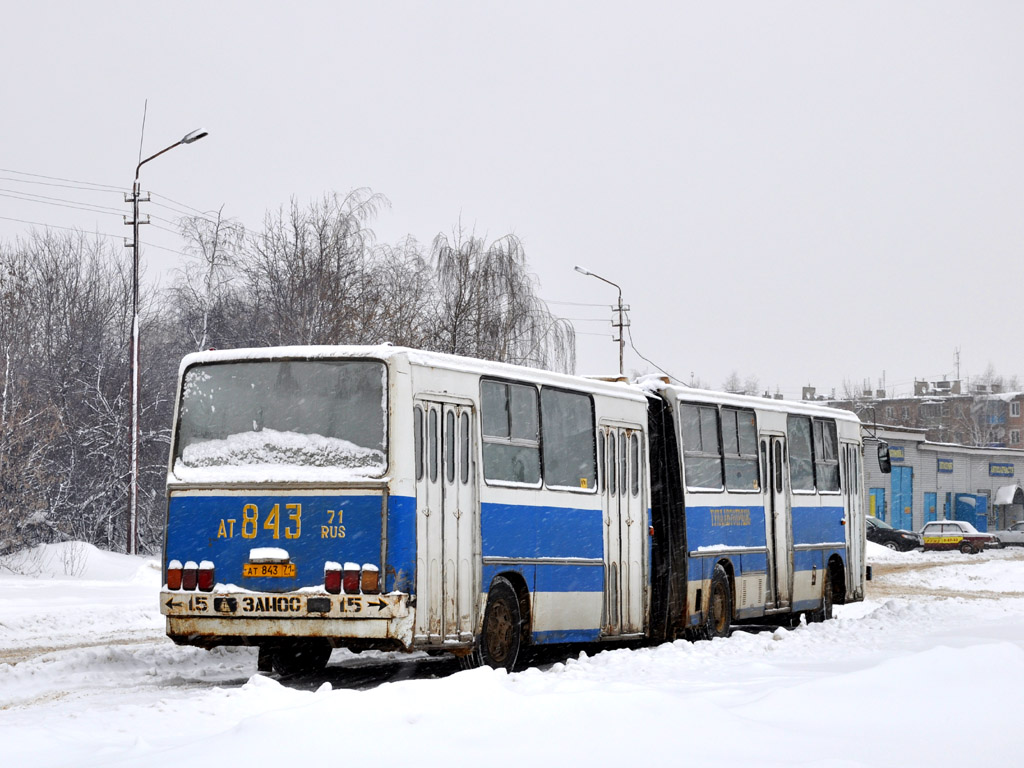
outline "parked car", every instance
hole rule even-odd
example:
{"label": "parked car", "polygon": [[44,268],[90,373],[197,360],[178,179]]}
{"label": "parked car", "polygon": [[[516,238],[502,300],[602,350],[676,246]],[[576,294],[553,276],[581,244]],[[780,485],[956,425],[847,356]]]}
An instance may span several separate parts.
{"label": "parked car", "polygon": [[917,548],[922,546],[922,537],[917,533],[900,529],[895,529],[889,524],[875,517],[866,517],[867,525],[866,535],[868,540],[893,550],[906,551]]}
{"label": "parked car", "polygon": [[978,553],[987,546],[998,546],[998,540],[993,536],[979,532],[973,525],[965,521],[953,520],[931,521],[926,524],[921,531],[924,550],[958,550],[964,553]]}
{"label": "parked car", "polygon": [[1000,546],[1024,546],[1024,521],[1013,523],[1007,530],[995,531],[993,534],[999,542]]}

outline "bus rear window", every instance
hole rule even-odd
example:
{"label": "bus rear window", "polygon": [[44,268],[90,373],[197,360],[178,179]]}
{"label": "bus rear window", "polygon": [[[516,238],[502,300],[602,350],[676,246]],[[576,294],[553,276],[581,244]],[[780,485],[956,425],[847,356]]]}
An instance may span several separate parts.
{"label": "bus rear window", "polygon": [[386,388],[384,364],[376,361],[247,361],[194,366],[186,371],[181,398],[175,468],[237,467],[296,467],[358,470],[362,474],[381,474],[386,468]]}

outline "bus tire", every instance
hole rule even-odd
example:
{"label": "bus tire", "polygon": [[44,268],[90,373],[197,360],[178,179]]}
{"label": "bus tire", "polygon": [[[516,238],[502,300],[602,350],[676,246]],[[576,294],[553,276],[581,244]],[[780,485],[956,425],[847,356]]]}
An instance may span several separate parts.
{"label": "bus tire", "polygon": [[732,607],[732,596],[729,580],[725,568],[718,563],[714,569],[711,584],[708,607],[705,625],[705,634],[708,639],[713,639],[717,637],[729,637],[731,633]]}
{"label": "bus tire", "polygon": [[833,619],[833,608],[834,596],[831,577],[831,569],[825,568],[823,572],[822,597],[821,607],[816,610],[808,612],[807,617],[809,622],[822,622]]}
{"label": "bus tire", "polygon": [[316,674],[322,672],[328,663],[332,650],[331,645],[325,640],[309,638],[295,640],[275,646],[272,652],[272,670],[281,676],[286,676],[306,674]]}
{"label": "bus tire", "polygon": [[518,596],[511,583],[503,577],[494,578],[489,591],[479,644],[473,653],[479,653],[479,659],[481,663],[496,669],[513,670],[519,658],[522,642],[522,629],[523,625]]}

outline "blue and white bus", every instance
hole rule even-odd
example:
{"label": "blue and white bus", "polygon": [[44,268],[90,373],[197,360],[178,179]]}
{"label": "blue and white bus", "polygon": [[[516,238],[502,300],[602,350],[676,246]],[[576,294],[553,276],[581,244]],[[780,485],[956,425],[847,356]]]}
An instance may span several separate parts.
{"label": "blue and white bus", "polygon": [[207,647],[230,644],[259,646],[261,666],[285,673],[321,669],[333,648],[450,651],[470,663],[513,669],[530,644],[656,642],[683,636],[725,636],[736,622],[829,617],[833,603],[862,599],[865,572],[860,426],[854,414],[809,405],[680,388],[655,380],[639,384],[591,379],[390,346],[368,347],[290,347],[202,352],[183,359],[168,477],[162,609],[174,642]]}

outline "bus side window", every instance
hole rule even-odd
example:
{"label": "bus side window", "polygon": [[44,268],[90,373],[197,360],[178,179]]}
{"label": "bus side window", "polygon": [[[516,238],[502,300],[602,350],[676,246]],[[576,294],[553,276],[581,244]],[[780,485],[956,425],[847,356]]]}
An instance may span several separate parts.
{"label": "bus side window", "polygon": [[811,421],[810,417],[789,415],[787,423],[788,440],[790,460],[790,470],[791,490],[796,491],[815,491],[814,472],[814,466],[812,456]]}
{"label": "bus side window", "polygon": [[449,484],[454,483],[456,474],[455,437],[455,416],[454,411],[448,410],[446,416],[446,422],[444,434],[445,450],[445,465],[447,481]]}
{"label": "bus side window", "polygon": [[717,408],[713,407],[682,404],[681,409],[682,434],[685,469],[685,480],[687,487],[705,490],[721,490],[723,486],[722,477],[722,459]]}
{"label": "bus side window", "polygon": [[760,451],[761,465],[760,470],[761,484],[762,488],[767,489],[768,487],[767,473],[768,463],[768,449],[766,440],[762,440],[760,444]]}
{"label": "bus side window", "polygon": [[469,413],[463,411],[460,418],[461,446],[461,480],[462,484],[467,484],[469,479],[470,449],[470,426]]}
{"label": "bus side window", "polygon": [[422,480],[424,472],[424,464],[423,417],[424,419],[423,409],[417,405],[414,409],[414,440],[416,479]]}
{"label": "bus side window", "polygon": [[607,469],[605,463],[605,437],[603,431],[598,430],[596,439],[598,452],[598,485],[599,491],[603,491],[607,480]]}
{"label": "bus side window", "polygon": [[430,408],[429,415],[428,457],[430,481],[435,483],[438,478],[438,469],[437,465],[438,449],[438,417],[436,408]]}
{"label": "bus side window", "polygon": [[626,443],[625,432],[619,432],[619,480],[620,494],[625,496],[627,491],[627,466]]}
{"label": "bus side window", "polygon": [[614,435],[609,433],[607,437],[608,441],[607,449],[608,461],[608,490],[610,495],[616,494],[616,474],[617,470],[616,453],[616,445]]}
{"label": "bus side window", "polygon": [[483,430],[483,467],[485,480],[526,484],[536,486],[541,481],[538,390],[533,386],[502,381],[482,380],[481,385],[481,414]]}
{"label": "bus side window", "polygon": [[818,491],[835,492],[840,490],[837,432],[835,422],[830,420],[815,419],[813,423],[814,455],[816,482]]}
{"label": "bus side window", "polygon": [[640,449],[638,436],[635,431],[630,438],[630,466],[631,488],[631,493],[633,497],[638,496],[640,487],[639,478],[639,455]]}

